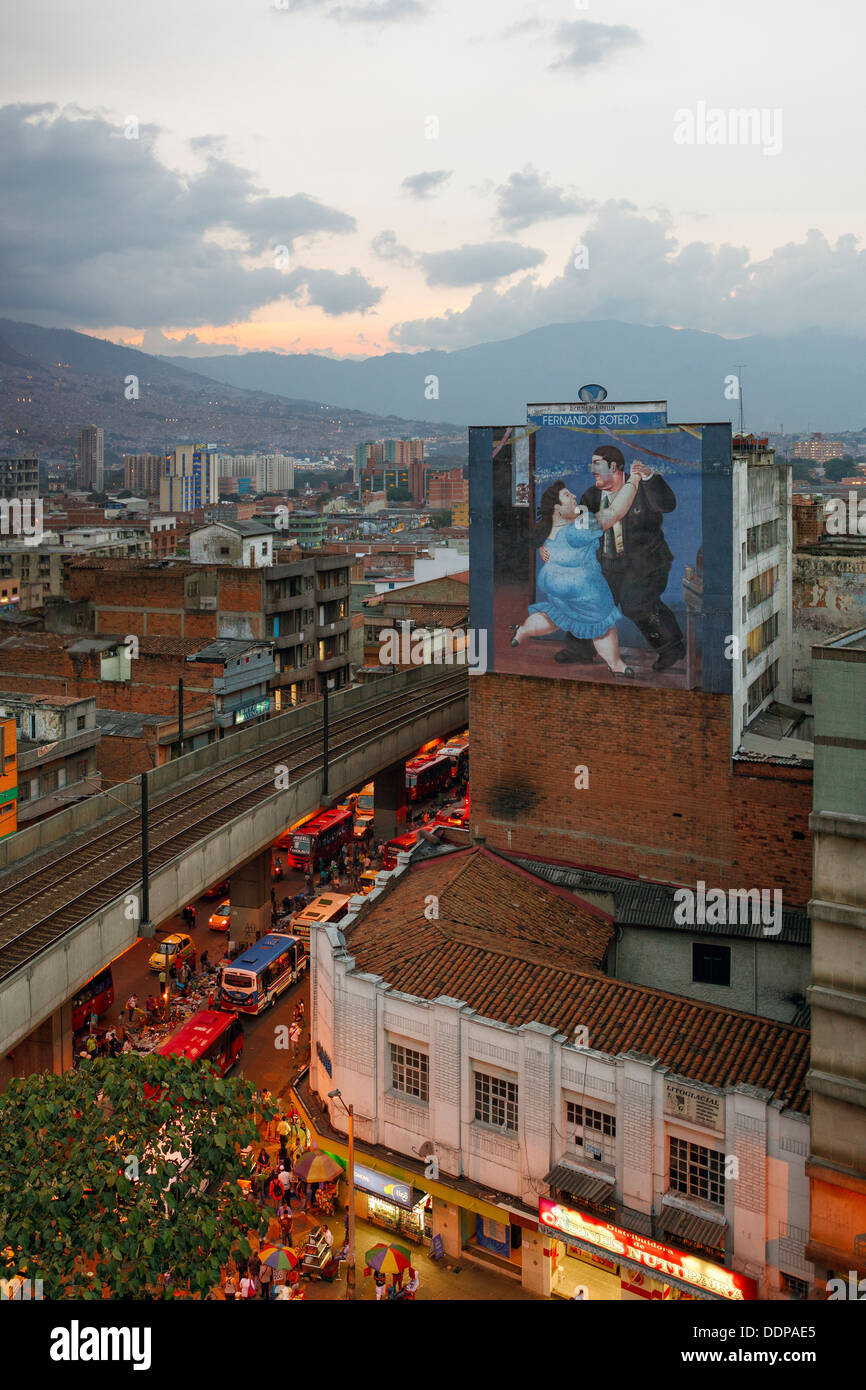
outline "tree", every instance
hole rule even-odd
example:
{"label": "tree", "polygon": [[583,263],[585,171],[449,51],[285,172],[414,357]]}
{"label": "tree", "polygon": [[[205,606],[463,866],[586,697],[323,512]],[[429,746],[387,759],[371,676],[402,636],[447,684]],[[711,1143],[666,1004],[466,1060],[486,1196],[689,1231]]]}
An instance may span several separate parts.
{"label": "tree", "polygon": [[451,510],[438,510],[431,513],[431,524],[434,529],[441,529],[451,526]]}
{"label": "tree", "polygon": [[[6,1255],[4,1274],[42,1280],[45,1299],[149,1298],[172,1297],[179,1291],[198,1298],[217,1282],[232,1249],[250,1254],[244,1232],[252,1228],[264,1233],[267,1223],[255,1203],[244,1197],[236,1179],[246,1173],[240,1150],[259,1138],[253,1117],[254,1089],[248,1081],[217,1078],[206,1065],[183,1058],[133,1054],[89,1061],[61,1075],[42,1073],[14,1080],[0,1099],[0,1256]],[[171,1269],[173,1285],[160,1287],[160,1275]]]}
{"label": "tree", "polygon": [[824,464],[824,477],[829,481],[838,483],[845,477],[854,475],[856,469],[855,460],[851,457],[828,459]]}
{"label": "tree", "polygon": [[402,502],[411,500],[411,493],[408,488],[396,487],[387,488],[386,495],[386,501]]}

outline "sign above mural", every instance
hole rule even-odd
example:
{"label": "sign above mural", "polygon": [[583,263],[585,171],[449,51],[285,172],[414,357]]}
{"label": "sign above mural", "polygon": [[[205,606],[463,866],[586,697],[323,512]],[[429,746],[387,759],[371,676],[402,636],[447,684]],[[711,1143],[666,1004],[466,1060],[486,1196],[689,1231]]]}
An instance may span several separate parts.
{"label": "sign above mural", "polygon": [[527,405],[527,422],[545,426],[582,427],[626,427],[661,428],[667,425],[667,405],[666,401],[619,403],[621,402],[531,403]]}

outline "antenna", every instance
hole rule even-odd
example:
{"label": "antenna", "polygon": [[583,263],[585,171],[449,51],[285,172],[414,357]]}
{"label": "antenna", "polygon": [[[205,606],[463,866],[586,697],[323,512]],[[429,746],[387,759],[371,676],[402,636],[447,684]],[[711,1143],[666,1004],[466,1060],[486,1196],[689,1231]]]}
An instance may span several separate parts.
{"label": "antenna", "polygon": [[743,368],[741,364],[738,368],[739,402],[739,433],[742,437],[744,433],[743,389]]}

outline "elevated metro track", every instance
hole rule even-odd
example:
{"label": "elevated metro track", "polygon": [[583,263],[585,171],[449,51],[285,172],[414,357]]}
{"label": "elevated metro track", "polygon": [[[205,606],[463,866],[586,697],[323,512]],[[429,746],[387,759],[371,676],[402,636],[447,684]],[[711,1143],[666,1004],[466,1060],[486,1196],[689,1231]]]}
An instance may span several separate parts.
{"label": "elevated metro track", "polygon": [[[131,782],[51,818],[21,835],[21,858],[12,855],[18,835],[4,843],[0,871],[0,1046],[8,1048],[24,1026],[33,1027],[102,965],[135,941],[138,923],[129,901],[140,901],[142,865],[138,782]],[[209,747],[150,773],[149,874],[152,920],[161,921],[273,841],[286,824],[315,809],[321,800],[322,706],[318,701]],[[465,667],[404,672],[331,696],[329,726],[330,792],[339,795],[415,749],[419,742],[468,722],[468,679]],[[34,969],[58,952],[67,958],[63,972],[53,971],[44,1000],[33,998]],[[98,948],[88,950],[81,938],[89,925],[104,928]],[[288,768],[289,789],[276,791],[276,768]],[[23,977],[28,983],[26,1010],[18,989]],[[75,829],[79,818],[92,821],[86,829]]]}

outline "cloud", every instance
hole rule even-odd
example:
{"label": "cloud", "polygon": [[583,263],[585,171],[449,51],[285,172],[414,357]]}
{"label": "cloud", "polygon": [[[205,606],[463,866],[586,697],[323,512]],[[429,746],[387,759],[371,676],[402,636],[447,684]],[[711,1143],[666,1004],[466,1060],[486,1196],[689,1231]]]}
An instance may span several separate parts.
{"label": "cloud", "polygon": [[579,20],[558,25],[555,38],[565,50],[557,60],[549,66],[553,69],[566,68],[577,71],[601,64],[621,50],[642,42],[639,32],[631,26],[621,25],[609,25],[587,20]]}
{"label": "cloud", "polygon": [[422,17],[428,13],[429,7],[425,0],[373,0],[372,3],[336,7],[327,12],[328,17],[343,21],[377,23],[382,23]]}
{"label": "cloud", "polygon": [[144,331],[140,344],[119,340],[121,346],[129,346],[154,355],[199,357],[240,354],[241,350],[236,344],[211,342],[200,339],[194,332],[189,332],[178,338],[171,338],[157,328],[149,328]]}
{"label": "cloud", "polygon": [[465,309],[395,324],[389,336],[403,348],[455,348],[508,337],[553,323],[608,319],[647,324],[668,324],[729,335],[786,334],[821,324],[824,329],[863,337],[862,303],[866,300],[866,253],[852,236],[842,236],[832,245],[819,231],[810,231],[802,242],[777,248],[762,260],[752,261],[746,248],[700,242],[679,243],[667,215],[644,216],[628,203],[608,202],[601,207],[581,238],[589,259],[571,255],[560,273],[544,286],[531,274],[504,288],[483,284]]}
{"label": "cloud", "polygon": [[508,231],[519,231],[537,222],[586,212],[591,206],[590,202],[566,194],[528,164],[522,171],[513,173],[505,183],[496,189],[498,219]]}
{"label": "cloud", "polygon": [[465,245],[444,251],[420,254],[418,261],[424,270],[427,284],[431,286],[441,285],[455,287],[490,283],[538,265],[547,258],[543,251],[513,242],[500,241]]}
{"label": "cloud", "polygon": [[441,188],[450,177],[453,171],[441,170],[423,172],[404,178],[401,187],[412,196],[418,198],[425,198],[431,196],[433,192]]}
{"label": "cloud", "polygon": [[384,290],[371,284],[361,272],[354,268],[344,274],[330,270],[299,267],[285,276],[284,292],[297,301],[304,299],[306,303],[321,308],[326,315],[335,316],[358,312],[365,313],[381,300]]}
{"label": "cloud", "polygon": [[370,246],[373,252],[379,259],[408,267],[416,265],[418,261],[417,255],[408,247],[398,242],[394,230],[386,229],[371,240]]}
{"label": "cloud", "polygon": [[[0,203],[0,306],[7,315],[87,328],[119,323],[138,328],[237,322],[286,293],[286,277],[275,267],[251,267],[244,258],[279,244],[292,248],[297,239],[355,231],[354,218],[303,193],[282,197],[265,197],[248,172],[220,156],[218,140],[199,137],[196,146],[204,161],[202,171],[186,178],[162,164],[153,150],[154,131],[142,125],[137,138],[124,138],[123,128],[94,113],[63,111],[49,105],[0,108],[0,185],[11,191]],[[247,250],[230,249],[212,237],[222,229],[242,238]]]}

